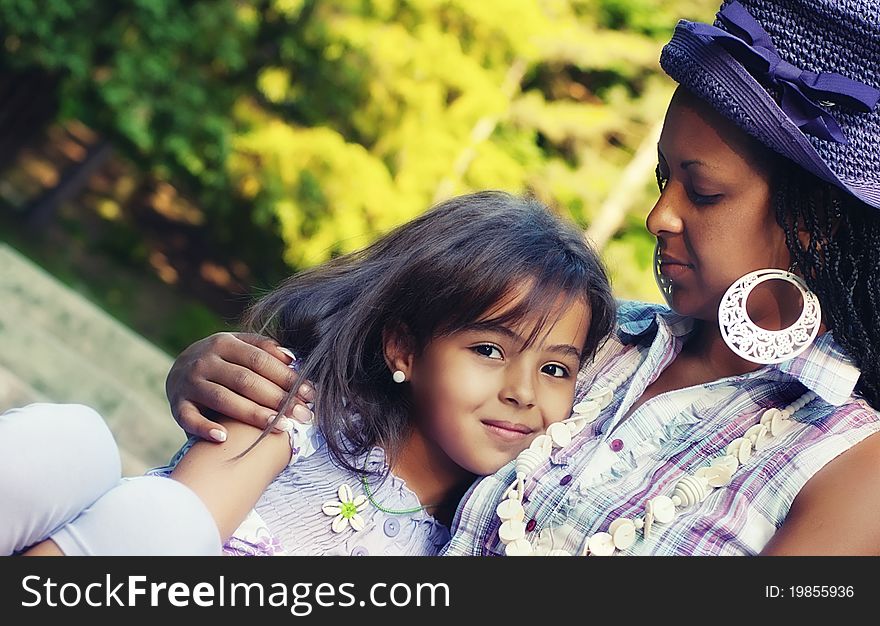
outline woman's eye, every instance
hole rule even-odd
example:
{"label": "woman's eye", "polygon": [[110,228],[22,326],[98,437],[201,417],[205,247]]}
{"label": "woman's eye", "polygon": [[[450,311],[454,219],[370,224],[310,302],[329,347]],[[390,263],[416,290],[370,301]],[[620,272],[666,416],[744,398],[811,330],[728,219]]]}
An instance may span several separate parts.
{"label": "woman's eye", "polygon": [[543,367],[542,371],[554,377],[560,377],[558,378],[568,377],[568,369],[558,364],[548,364]]}
{"label": "woman's eye", "polygon": [[690,196],[693,203],[699,205],[709,205],[715,203],[721,198],[722,194],[706,195],[698,193],[693,190],[690,192]]}
{"label": "woman's eye", "polygon": [[503,356],[499,348],[495,346],[488,344],[483,344],[470,348],[474,351],[479,354],[488,358],[498,359],[503,358]]}

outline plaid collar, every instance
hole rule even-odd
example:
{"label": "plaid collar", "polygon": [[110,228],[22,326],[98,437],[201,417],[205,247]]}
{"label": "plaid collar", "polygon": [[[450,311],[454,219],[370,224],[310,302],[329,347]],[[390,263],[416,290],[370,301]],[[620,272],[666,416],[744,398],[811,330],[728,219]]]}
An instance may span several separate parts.
{"label": "plaid collar", "polygon": [[[832,332],[828,331],[819,337],[800,355],[778,364],[769,365],[752,372],[748,377],[761,376],[779,380],[795,379],[830,404],[839,406],[851,398],[861,372],[844,350],[835,340]],[[661,325],[674,337],[686,338],[694,329],[693,319],[679,314],[662,305],[622,302],[620,309],[618,335],[622,343],[629,344],[643,340],[647,336],[654,337]]]}

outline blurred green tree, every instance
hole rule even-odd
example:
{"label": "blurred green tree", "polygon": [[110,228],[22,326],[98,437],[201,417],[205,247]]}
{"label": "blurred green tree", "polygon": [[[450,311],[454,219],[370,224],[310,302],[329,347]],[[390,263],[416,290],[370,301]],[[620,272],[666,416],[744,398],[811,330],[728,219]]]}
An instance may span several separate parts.
{"label": "blurred green tree", "polygon": [[295,270],[364,245],[385,230],[420,213],[436,200],[470,190],[490,187],[534,194],[591,231],[604,249],[619,296],[656,299],[649,263],[652,241],[641,225],[654,195],[651,167],[654,135],[673,86],[657,66],[659,51],[679,17],[710,20],[718,0],[200,0],[131,0],[125,3],[97,3],[86,0],[0,0],[0,40],[7,53],[3,62],[19,69],[37,67],[60,78],[61,116],[76,117],[104,134],[136,161],[160,178],[184,187],[201,205],[210,224],[231,221],[230,211],[245,211],[258,228],[274,232],[283,240],[286,264]]}

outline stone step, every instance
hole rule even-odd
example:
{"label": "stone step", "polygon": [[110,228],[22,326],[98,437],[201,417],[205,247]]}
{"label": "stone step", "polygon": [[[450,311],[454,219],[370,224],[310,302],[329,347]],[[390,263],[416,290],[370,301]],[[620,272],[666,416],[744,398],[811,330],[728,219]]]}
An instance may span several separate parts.
{"label": "stone step", "polygon": [[125,474],[136,474],[148,467],[163,464],[183,442],[184,436],[171,418],[164,393],[164,380],[172,361],[170,357],[6,245],[0,243],[0,411],[32,401],[76,402],[92,406],[104,416],[122,451]]}

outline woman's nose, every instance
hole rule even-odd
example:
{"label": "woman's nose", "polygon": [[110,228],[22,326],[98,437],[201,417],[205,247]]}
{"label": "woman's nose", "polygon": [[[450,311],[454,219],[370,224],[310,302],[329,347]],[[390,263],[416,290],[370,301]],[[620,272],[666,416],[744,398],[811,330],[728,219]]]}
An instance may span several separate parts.
{"label": "woman's nose", "polygon": [[679,209],[682,201],[678,192],[678,184],[668,181],[654,206],[646,218],[646,227],[654,236],[660,238],[671,235],[683,233],[683,222]]}

